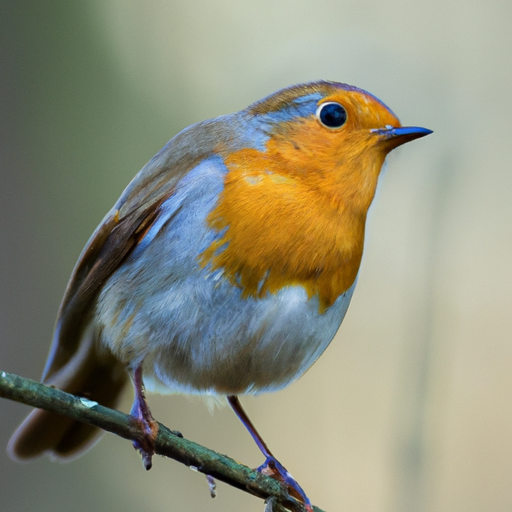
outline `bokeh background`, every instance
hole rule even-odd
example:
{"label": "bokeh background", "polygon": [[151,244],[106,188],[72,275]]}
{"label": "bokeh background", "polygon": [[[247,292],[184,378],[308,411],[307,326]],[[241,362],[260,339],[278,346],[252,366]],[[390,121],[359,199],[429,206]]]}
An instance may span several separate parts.
{"label": "bokeh background", "polygon": [[[314,503],[331,512],[509,512],[512,508],[512,270],[512,126],[511,3],[500,0],[410,1],[349,0],[167,1],[159,0],[17,1],[0,1],[0,369],[38,379],[48,350],[55,315],[70,272],[85,241],[135,173],[173,135],[192,122],[238,110],[283,86],[322,78],[356,84],[381,97],[406,123],[431,128],[436,133],[393,152],[370,216],[366,249],[357,291],[344,324],[323,358],[298,382],[278,394],[245,399],[245,406],[268,443],[307,491]],[[219,483],[218,497],[211,501],[204,477],[175,462],[158,458],[148,474],[128,442],[107,434],[86,456],[64,465],[43,458],[24,466],[10,461],[3,449],[28,407],[0,399],[0,510],[4,512],[91,511],[262,511],[263,502]],[[248,435],[228,408],[210,414],[200,399],[150,397],[155,417],[192,439],[255,467],[263,461]],[[129,392],[122,408],[129,410]]]}

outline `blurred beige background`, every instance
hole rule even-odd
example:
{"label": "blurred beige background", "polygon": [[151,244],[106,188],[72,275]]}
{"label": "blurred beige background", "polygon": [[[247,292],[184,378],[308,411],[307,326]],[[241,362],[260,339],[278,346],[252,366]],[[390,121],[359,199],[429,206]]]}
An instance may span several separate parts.
{"label": "blurred beige background", "polygon": [[[323,358],[298,382],[283,392],[243,400],[266,441],[308,492],[313,502],[329,512],[509,512],[512,508],[512,255],[511,3],[502,1],[320,0],[197,1],[0,1],[0,369],[37,379],[41,374],[59,302],[73,265],[89,235],[135,173],[172,135],[193,122],[236,110],[288,84],[323,78],[355,84],[381,97],[406,123],[432,128],[435,134],[393,152],[370,217],[366,249],[358,287],[345,322]],[[67,465],[41,459],[26,465],[14,464],[3,452],[9,436],[28,411],[28,407],[0,399],[0,508],[2,512],[118,511],[262,511],[263,502],[219,483],[217,499],[211,501],[204,478],[175,462],[159,458],[147,474],[129,443],[108,434],[91,452]],[[155,417],[188,437],[255,467],[263,461],[252,441],[228,408],[211,415],[199,399],[150,397]]]}

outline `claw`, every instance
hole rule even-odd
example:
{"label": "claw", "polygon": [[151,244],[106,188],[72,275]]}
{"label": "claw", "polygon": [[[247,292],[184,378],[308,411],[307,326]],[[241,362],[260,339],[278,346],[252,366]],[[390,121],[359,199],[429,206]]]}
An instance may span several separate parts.
{"label": "claw", "polygon": [[311,502],[301,487],[288,471],[273,455],[269,455],[261,466],[257,468],[257,471],[263,474],[271,477],[278,481],[287,487],[289,495],[296,499],[304,504],[306,509],[310,512],[313,512]]}
{"label": "claw", "polygon": [[209,475],[206,475],[206,479],[208,484],[211,498],[215,498],[217,494],[216,493],[216,483],[214,478]]}
{"label": "claw", "polygon": [[133,374],[133,383],[135,391],[135,396],[131,411],[132,418],[140,425],[142,435],[140,439],[133,441],[133,447],[141,453],[143,465],[147,471],[152,468],[152,457],[155,452],[154,447],[159,428],[158,424],[154,419],[145,398],[144,387],[142,377],[142,367],[140,364],[135,370]]}

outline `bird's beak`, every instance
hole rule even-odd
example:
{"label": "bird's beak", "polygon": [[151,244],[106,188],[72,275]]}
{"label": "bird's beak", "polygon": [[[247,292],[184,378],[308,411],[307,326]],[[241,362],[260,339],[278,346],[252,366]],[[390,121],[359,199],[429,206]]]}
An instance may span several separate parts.
{"label": "bird's beak", "polygon": [[372,130],[372,133],[379,136],[379,140],[385,144],[390,150],[410,141],[427,135],[433,132],[431,130],[420,127],[398,127],[386,126],[385,128]]}

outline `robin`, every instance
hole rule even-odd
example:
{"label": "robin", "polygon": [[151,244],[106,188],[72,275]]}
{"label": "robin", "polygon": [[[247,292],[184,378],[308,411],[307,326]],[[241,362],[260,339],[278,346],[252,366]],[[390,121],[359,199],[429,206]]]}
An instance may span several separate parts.
{"label": "robin", "polygon": [[[386,155],[397,146],[432,133],[426,128],[404,127],[390,109],[368,92],[345,84],[321,81],[288,87],[236,113],[201,122],[180,132],[138,173],[89,239],[71,276],[58,315],[53,341],[42,382],[114,408],[129,376],[134,384],[135,396],[132,412],[146,435],[136,446],[149,470],[158,426],[147,405],[144,389],[158,392],[224,396],[267,458],[259,470],[284,482],[296,498],[312,508],[303,490],[269,450],[243,410],[237,396],[280,390],[302,375],[326,349],[341,324],[353,294],[362,257],[366,217]],[[28,459],[47,452],[59,459],[74,456],[90,446],[98,429],[42,410],[34,410],[16,432],[8,448],[15,459]]]}

